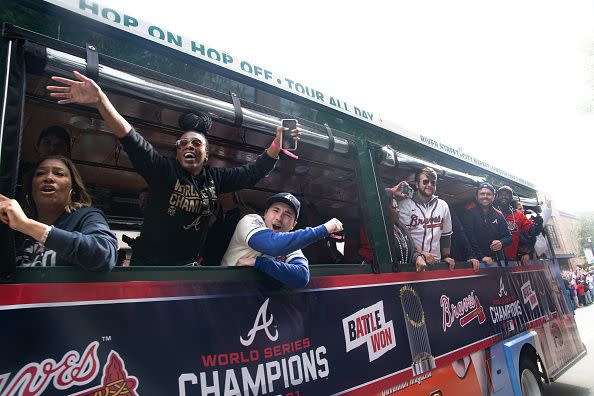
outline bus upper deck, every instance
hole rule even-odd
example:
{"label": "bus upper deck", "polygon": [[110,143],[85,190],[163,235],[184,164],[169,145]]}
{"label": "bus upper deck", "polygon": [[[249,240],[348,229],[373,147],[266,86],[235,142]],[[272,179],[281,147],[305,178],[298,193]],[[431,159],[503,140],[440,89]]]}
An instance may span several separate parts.
{"label": "bus upper deck", "polygon": [[[231,166],[250,162],[265,146],[273,126],[282,118],[298,118],[304,130],[299,161],[281,160],[274,172],[255,187],[241,192],[239,197],[243,204],[259,210],[266,195],[276,191],[289,191],[305,199],[310,209],[306,212],[312,220],[320,216],[341,218],[347,223],[351,240],[346,257],[336,258],[318,248],[311,262],[323,264],[335,263],[352,264],[337,271],[369,272],[368,266],[354,265],[361,260],[352,252],[364,225],[377,259],[372,271],[392,271],[392,263],[380,270],[382,263],[394,261],[385,239],[390,238],[380,200],[373,192],[401,180],[412,180],[414,172],[423,166],[430,165],[438,170],[440,178],[439,195],[457,210],[473,198],[478,181],[487,180],[496,185],[509,184],[530,205],[536,206],[536,193],[531,186],[493,173],[429,147],[421,145],[407,138],[278,89],[273,89],[221,68],[214,74],[212,65],[197,60],[203,71],[188,67],[197,61],[182,53],[161,48],[138,38],[131,38],[147,59],[135,61],[146,67],[130,64],[136,55],[124,40],[120,49],[114,47],[102,24],[84,19],[82,30],[70,33],[66,29],[74,15],[59,13],[60,41],[15,26],[5,25],[5,34],[14,50],[12,68],[24,68],[24,75],[11,74],[6,87],[25,90],[24,105],[5,122],[4,140],[21,147],[21,162],[30,163],[35,159],[35,142],[41,130],[52,125],[64,125],[72,137],[72,157],[90,188],[96,204],[106,212],[113,226],[124,230],[138,228],[142,216],[136,203],[138,194],[147,184],[134,172],[129,160],[95,110],[82,106],[61,107],[47,97],[45,87],[51,74],[70,75],[72,70],[87,72],[88,52],[63,40],[78,43],[91,40],[81,32],[91,33],[100,55],[97,67],[98,81],[107,91],[116,108],[163,154],[171,154],[177,134],[176,121],[185,110],[196,109],[215,114],[215,125],[209,137],[212,148],[209,163],[214,166]],[[7,152],[4,162],[7,184],[3,192],[9,193],[16,181],[17,160]],[[52,4],[30,6],[27,12],[58,13]],[[103,55],[102,46],[114,50],[115,57]],[[373,189],[364,181],[375,180]],[[164,51],[167,56],[165,63],[159,55]],[[114,31],[115,37],[130,34]],[[154,68],[168,74],[145,68],[154,64]],[[85,10],[87,5],[82,2],[78,9]],[[17,106],[21,97],[12,97]],[[51,29],[49,21],[45,24],[44,29]],[[22,137],[19,132],[22,119]],[[232,91],[231,95],[220,92]]]}

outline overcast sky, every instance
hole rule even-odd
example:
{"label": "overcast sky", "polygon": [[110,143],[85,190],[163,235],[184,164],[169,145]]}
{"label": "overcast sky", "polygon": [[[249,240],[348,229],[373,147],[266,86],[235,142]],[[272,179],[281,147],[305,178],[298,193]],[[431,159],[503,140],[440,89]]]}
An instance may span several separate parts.
{"label": "overcast sky", "polygon": [[257,64],[284,76],[301,81],[335,96],[348,98],[414,133],[428,135],[536,184],[537,188],[550,194],[557,208],[568,212],[594,211],[594,160],[591,154],[594,141],[593,79],[594,71],[594,1],[505,0],[490,2],[472,0],[363,2],[301,0],[297,2],[267,1],[192,1],[102,0],[101,4],[111,4],[114,8]]}

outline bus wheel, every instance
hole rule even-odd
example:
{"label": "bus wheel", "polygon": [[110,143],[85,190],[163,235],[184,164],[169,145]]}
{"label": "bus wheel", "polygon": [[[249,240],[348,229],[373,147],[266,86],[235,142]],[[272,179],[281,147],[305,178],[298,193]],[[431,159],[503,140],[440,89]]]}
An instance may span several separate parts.
{"label": "bus wheel", "polygon": [[525,357],[520,364],[520,379],[522,395],[525,396],[538,396],[542,395],[543,390],[539,372],[534,362],[530,359]]}

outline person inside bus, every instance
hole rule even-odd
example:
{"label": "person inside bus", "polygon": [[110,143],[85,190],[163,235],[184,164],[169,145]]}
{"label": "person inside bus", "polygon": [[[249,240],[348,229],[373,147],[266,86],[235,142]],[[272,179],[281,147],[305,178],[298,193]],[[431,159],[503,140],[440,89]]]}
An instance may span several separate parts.
{"label": "person inside bus", "polygon": [[305,286],[309,280],[308,260],[303,254],[301,249],[318,240],[324,238],[333,233],[343,231],[342,222],[334,218],[323,224],[313,228],[309,227],[293,231],[298,219],[301,205],[298,199],[290,193],[284,192],[269,197],[266,202],[266,207],[263,218],[256,214],[250,214],[243,217],[238,224],[222,261],[223,266],[251,266],[262,272],[283,283],[297,288]]}
{"label": "person inside bus", "polygon": [[42,130],[38,138],[35,148],[39,159],[50,155],[61,155],[70,159],[71,156],[71,138],[66,129],[60,126],[51,126]]}
{"label": "person inside bus", "polygon": [[493,207],[493,203],[495,198],[495,188],[489,183],[485,183],[480,184],[477,190],[476,198],[476,202],[469,205],[465,210],[463,218],[463,224],[466,234],[471,246],[471,261],[476,268],[479,260],[483,262],[487,265],[492,265],[495,260],[499,262],[504,259],[502,249],[512,244],[512,237],[507,226],[505,219],[501,212]]}
{"label": "person inside bus", "polygon": [[518,254],[520,246],[520,233],[524,233],[529,238],[535,238],[538,234],[542,232],[542,217],[536,216],[534,221],[530,220],[521,212],[515,209],[513,198],[513,191],[511,187],[504,185],[497,190],[497,199],[495,202],[497,208],[501,211],[505,218],[507,225],[512,237],[512,243],[504,249],[505,259],[513,261],[520,261]]}
{"label": "person inside bus", "polygon": [[415,260],[417,271],[422,271],[427,265],[436,263],[443,259],[449,266],[450,270],[454,270],[455,262],[450,255],[450,247],[452,231],[452,225],[450,212],[448,204],[435,195],[437,185],[437,173],[431,167],[425,167],[415,174],[416,186],[416,192],[410,197],[405,194],[404,190],[410,187],[406,181],[402,181],[395,186],[389,189],[393,197],[397,202],[399,222],[407,227],[413,240],[416,251]]}
{"label": "person inside bus", "polygon": [[[519,239],[518,256],[520,261],[523,265],[527,265],[531,259],[535,258],[535,246],[537,237],[531,237],[523,231],[519,231]],[[526,211],[521,201],[517,200],[519,201],[515,201],[515,209],[525,215],[527,215]],[[529,211],[533,213],[535,212]]]}
{"label": "person inside bus", "polygon": [[29,216],[25,214],[19,203],[0,194],[0,220],[19,233],[16,237],[16,265],[25,267],[38,266],[77,265],[90,271],[110,271],[116,263],[116,238],[110,230],[104,215],[100,210],[91,207],[91,199],[76,168],[70,159],[62,156],[53,155],[38,161],[25,182],[26,201],[25,206]]}
{"label": "person inside bus", "polygon": [[[543,232],[536,237],[536,240],[534,246],[534,252],[538,258],[546,255],[549,251],[548,245],[545,237]],[[544,199],[544,204],[542,207],[541,216],[543,219],[543,228],[546,227],[550,220],[552,215],[552,203],[550,199],[545,196]]]}
{"label": "person inside bus", "polygon": [[[37,155],[37,159],[40,159],[50,155],[60,155],[71,159],[71,138],[65,128],[55,125],[54,126],[50,126],[42,130],[36,142],[35,151]],[[21,163],[19,170],[19,175],[17,183],[17,191],[16,196],[18,200],[22,200],[23,196],[23,180],[32,169],[34,163]]]}
{"label": "person inside bus", "polygon": [[471,247],[467,237],[463,226],[461,221],[456,213],[453,209],[451,212],[452,226],[453,231],[451,239],[451,246],[450,250],[451,256],[455,261],[461,262],[465,261],[469,261],[471,257]]}
{"label": "person inside bus", "polygon": [[[79,73],[73,72],[78,81],[54,76],[53,80],[64,85],[47,87],[51,96],[58,99],[58,104],[90,104],[95,106],[128,155],[134,167],[148,183],[150,198],[140,236],[133,249],[132,265],[184,265],[196,262],[202,249],[208,229],[208,221],[215,208],[218,195],[252,186],[269,173],[275,165],[280,149],[280,141],[284,127],[276,127],[276,137],[269,147],[252,163],[244,166],[231,168],[217,168],[207,165],[209,145],[206,136],[212,124],[210,116],[204,113],[186,114],[180,117],[179,124],[183,132],[176,144],[176,158],[168,158],[161,155],[116,110],[100,87],[92,80]],[[299,139],[299,129],[291,131],[293,138]]]}

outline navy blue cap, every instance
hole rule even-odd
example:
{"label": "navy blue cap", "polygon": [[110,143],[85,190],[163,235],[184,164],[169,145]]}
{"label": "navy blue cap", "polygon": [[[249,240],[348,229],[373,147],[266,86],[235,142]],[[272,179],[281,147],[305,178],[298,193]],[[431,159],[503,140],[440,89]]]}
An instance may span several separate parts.
{"label": "navy blue cap", "polygon": [[509,186],[505,185],[500,187],[499,188],[497,191],[498,195],[502,190],[506,190],[509,191],[513,196],[513,189]]}
{"label": "navy blue cap", "polygon": [[490,189],[494,195],[495,193],[495,189],[493,185],[487,182],[481,182],[478,187],[477,192],[480,190],[484,188]]}
{"label": "navy blue cap", "polygon": [[280,202],[284,203],[288,205],[293,209],[294,209],[296,218],[300,217],[299,216],[300,210],[300,203],[298,199],[290,193],[285,192],[279,193],[272,196],[267,199],[266,204],[266,208],[269,208],[273,203]]}

